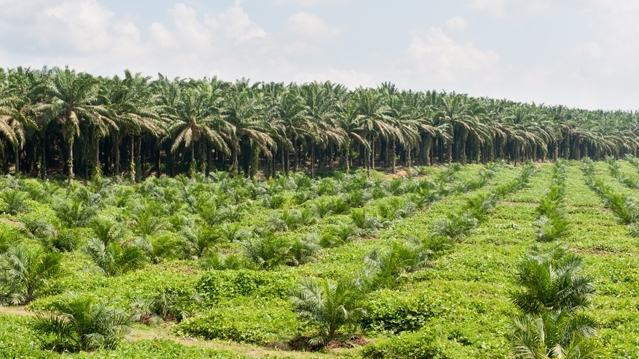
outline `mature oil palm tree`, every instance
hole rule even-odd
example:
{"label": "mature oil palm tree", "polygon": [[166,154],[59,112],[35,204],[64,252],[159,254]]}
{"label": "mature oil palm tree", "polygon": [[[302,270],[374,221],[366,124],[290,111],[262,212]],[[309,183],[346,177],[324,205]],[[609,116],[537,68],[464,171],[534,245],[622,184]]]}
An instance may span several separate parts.
{"label": "mature oil palm tree", "polygon": [[233,155],[233,161],[232,170],[235,174],[239,172],[239,155],[243,150],[244,158],[244,171],[246,176],[249,176],[251,171],[256,170],[254,161],[258,159],[258,150],[268,157],[272,157],[272,150],[277,149],[277,144],[270,134],[272,131],[265,119],[266,115],[262,100],[252,95],[247,91],[235,91],[234,93],[230,93],[224,104],[222,112],[223,117],[232,127],[230,148]]}
{"label": "mature oil palm tree", "polygon": [[357,105],[358,115],[357,119],[360,124],[360,127],[366,138],[369,144],[370,150],[366,149],[367,174],[370,176],[370,170],[375,168],[374,160],[375,154],[375,142],[377,138],[389,139],[400,135],[399,130],[392,125],[391,110],[382,92],[371,90],[357,89],[355,92],[353,99]]}
{"label": "mature oil palm tree", "polygon": [[155,103],[154,95],[150,86],[148,77],[144,77],[139,74],[133,74],[126,69],[123,79],[117,76],[103,84],[102,100],[114,122],[118,124],[120,131],[114,131],[114,142],[113,146],[114,154],[114,172],[119,176],[121,163],[120,156],[120,144],[123,137],[128,135],[131,139],[130,150],[130,168],[133,180],[135,180],[136,167],[135,162],[135,136],[144,133],[148,133],[157,138],[165,133],[164,124],[160,116],[162,106]]}
{"label": "mature oil palm tree", "polygon": [[[312,126],[301,96],[294,91],[287,89],[275,98],[271,111],[273,118],[271,124],[272,128],[281,128],[283,131],[282,141],[280,141],[280,150],[282,158],[283,170],[288,175],[290,168],[290,160],[289,155],[290,151],[295,149],[305,137],[313,133]],[[300,152],[296,153],[296,163],[299,163]]]}
{"label": "mature oil palm tree", "polygon": [[[312,83],[301,88],[303,97],[305,101],[307,115],[313,130],[308,137],[310,141],[311,159],[311,177],[314,178],[316,157],[315,148],[318,145],[323,148],[339,147],[344,141],[345,133],[336,123],[338,115],[334,94],[330,92],[329,88],[318,83]],[[330,152],[328,155],[328,161],[332,161]]]}
{"label": "mature oil palm tree", "polygon": [[72,185],[74,174],[74,158],[73,145],[76,137],[80,135],[80,122],[86,122],[96,127],[99,132],[103,134],[107,132],[109,128],[118,129],[116,123],[108,117],[108,111],[99,102],[97,81],[91,76],[84,73],[78,74],[66,67],[64,70],[59,69],[55,70],[52,81],[48,89],[47,94],[49,101],[44,107],[47,115],[56,120],[62,125],[62,135],[67,144],[68,185]]}
{"label": "mature oil palm tree", "polygon": [[343,144],[345,169],[346,173],[350,173],[352,154],[352,148],[354,144],[356,144],[363,147],[366,152],[370,151],[370,144],[366,137],[365,132],[360,123],[361,118],[359,114],[358,106],[355,101],[347,101],[339,113],[337,124],[344,134],[344,144]]}
{"label": "mature oil palm tree", "polygon": [[[173,137],[172,152],[174,152],[182,145],[190,149],[191,165],[192,169],[196,169],[195,144],[201,141],[208,143],[214,149],[230,155],[230,150],[227,144],[232,128],[218,112],[222,104],[221,91],[215,91],[209,83],[200,83],[196,87],[185,89],[176,107],[171,113],[172,122],[169,127],[169,132]],[[206,162],[205,153],[201,150],[203,167]]]}
{"label": "mature oil palm tree", "polygon": [[26,140],[25,131],[25,127],[35,127],[37,126],[29,114],[24,111],[25,105],[29,100],[15,96],[0,100],[0,134],[3,135],[12,147],[15,155],[15,169],[16,173],[20,173],[20,162],[21,150],[25,144]]}

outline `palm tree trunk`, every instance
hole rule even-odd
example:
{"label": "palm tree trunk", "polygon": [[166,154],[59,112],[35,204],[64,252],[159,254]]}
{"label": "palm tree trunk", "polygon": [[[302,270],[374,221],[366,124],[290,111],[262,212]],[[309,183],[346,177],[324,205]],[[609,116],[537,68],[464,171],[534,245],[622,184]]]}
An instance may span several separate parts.
{"label": "palm tree trunk", "polygon": [[208,155],[206,147],[206,143],[203,141],[201,144],[201,153],[202,151],[201,160],[201,171],[202,175],[206,176],[207,163]]}
{"label": "palm tree trunk", "polygon": [[314,179],[315,173],[315,146],[313,142],[311,142],[311,162],[310,166],[311,172],[311,178]]}
{"label": "palm tree trunk", "polygon": [[94,170],[95,171],[94,175],[98,175],[102,173],[102,171],[100,159],[100,140],[98,139],[96,139],[95,157],[95,161]]}
{"label": "palm tree trunk", "polygon": [[18,174],[20,173],[20,151],[18,146],[16,146],[14,147],[15,159],[15,173]]}
{"label": "palm tree trunk", "polygon": [[371,136],[371,141],[370,162],[370,166],[374,171],[375,167],[375,140],[373,136]]}
{"label": "palm tree trunk", "polygon": [[68,141],[68,157],[67,161],[68,167],[68,185],[72,187],[74,174],[73,170],[74,166],[73,161],[74,160],[73,153],[73,137],[71,137]]}
{"label": "palm tree trunk", "polygon": [[114,153],[115,161],[115,168],[114,168],[116,176],[119,176],[121,171],[120,166],[120,146],[121,140],[119,135],[117,135],[114,142],[114,147],[115,155]]}
{"label": "palm tree trunk", "polygon": [[391,144],[391,148],[390,153],[392,164],[392,172],[393,174],[396,173],[396,165],[395,146],[395,139],[393,139]]}
{"label": "palm tree trunk", "polygon": [[142,169],[143,171],[142,160],[142,136],[138,136],[137,140],[136,163],[136,181],[140,181],[142,177],[143,174]]}
{"label": "palm tree trunk", "polygon": [[407,149],[407,166],[410,167],[412,166],[411,149],[411,146],[409,145]]}
{"label": "palm tree trunk", "polygon": [[131,182],[135,182],[136,171],[135,158],[135,140],[133,135],[131,135],[130,138],[130,172]]}
{"label": "palm tree trunk", "polygon": [[347,140],[346,144],[345,153],[345,168],[347,175],[350,171],[350,161],[351,155],[350,157],[351,151],[350,140]]}
{"label": "palm tree trunk", "polygon": [[44,180],[46,179],[47,170],[46,169],[46,143],[43,138],[41,141],[42,154],[40,155],[42,156],[41,163],[41,179]]}

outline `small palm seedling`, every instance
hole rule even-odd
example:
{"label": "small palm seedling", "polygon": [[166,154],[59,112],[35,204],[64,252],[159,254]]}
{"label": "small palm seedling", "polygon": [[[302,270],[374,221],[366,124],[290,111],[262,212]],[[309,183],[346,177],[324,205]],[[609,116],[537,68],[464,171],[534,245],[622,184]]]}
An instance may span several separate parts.
{"label": "small palm seedling", "polygon": [[174,321],[179,322],[191,316],[195,307],[201,303],[201,299],[197,293],[179,288],[173,288],[169,287],[164,289],[148,300],[137,299],[132,304],[134,311],[133,320],[147,324],[159,321]]}
{"label": "small palm seedling", "polygon": [[167,225],[158,214],[160,210],[160,206],[156,204],[149,204],[144,207],[133,213],[131,217],[135,222],[134,228],[134,232],[144,236],[152,235],[153,234],[167,226]]}
{"label": "small palm seedling", "polygon": [[21,191],[17,189],[6,188],[0,192],[0,199],[4,204],[4,208],[2,208],[2,212],[12,215],[28,211],[27,201],[29,198],[29,194],[25,192]]}
{"label": "small palm seedling", "polygon": [[548,216],[542,215],[538,219],[533,225],[535,235],[539,241],[544,242],[554,241],[567,235],[569,231],[570,227],[569,223],[562,214],[555,212]]}
{"label": "small palm seedling", "polygon": [[362,207],[370,198],[370,194],[369,194],[363,190],[359,189],[355,190],[354,190],[347,195],[347,200],[348,204],[352,207]]}
{"label": "small palm seedling", "polygon": [[55,302],[51,305],[51,314],[39,314],[32,323],[31,327],[41,338],[46,348],[59,352],[94,351],[100,349],[115,349],[123,337],[131,331],[131,317],[122,311],[114,309],[102,302],[98,302],[92,298],[71,294],[62,300]]}
{"label": "small palm seedling", "polygon": [[256,266],[261,269],[271,269],[286,263],[290,257],[290,244],[287,240],[272,233],[267,232],[256,238],[250,239],[242,242],[246,257]]}
{"label": "small palm seedling", "polygon": [[239,223],[225,223],[220,226],[216,228],[216,230],[220,239],[223,239],[229,242],[238,242],[243,240],[251,236],[251,232],[248,230],[241,227]]}
{"label": "small palm seedling", "polygon": [[558,310],[569,312],[584,308],[588,306],[594,293],[594,287],[591,278],[583,274],[582,259],[570,252],[564,247],[557,245],[545,251],[536,246],[532,248],[518,265],[516,282],[523,288],[514,292],[511,299],[524,313],[537,314],[547,311]]}
{"label": "small palm seedling", "polygon": [[337,187],[335,182],[336,181],[331,178],[322,178],[319,182],[317,188],[317,194],[321,196],[326,196],[335,195],[337,192]]}
{"label": "small palm seedling", "polygon": [[59,252],[72,252],[78,247],[80,240],[78,233],[74,230],[68,229],[63,229],[58,231],[56,235],[52,237],[45,242],[45,246],[51,250]]}
{"label": "small palm seedling", "polygon": [[117,242],[123,239],[126,233],[125,228],[121,223],[111,218],[103,216],[97,216],[92,219],[88,224],[89,228],[93,230],[95,237],[100,240],[106,245],[113,242]]}
{"label": "small palm seedling", "polygon": [[478,220],[468,211],[464,211],[460,213],[452,213],[443,218],[441,218],[435,221],[432,226],[432,231],[435,236],[444,236],[453,239],[457,239],[468,234],[472,230],[478,226]]}
{"label": "small palm seedling", "polygon": [[340,197],[336,197],[331,200],[331,212],[335,214],[343,214],[347,213],[350,209],[350,208],[349,204],[342,198]]}
{"label": "small palm seedling", "polygon": [[366,256],[365,261],[367,263],[366,282],[368,283],[369,289],[374,290],[378,288],[393,288],[408,274],[423,268],[429,264],[428,252],[419,242],[409,243],[393,242],[391,246],[385,249],[375,249]]}
{"label": "small palm seedling", "polygon": [[592,318],[584,315],[575,315],[559,310],[558,311],[544,312],[537,315],[521,315],[515,318],[511,326],[510,337],[516,357],[523,359],[546,359],[557,358],[592,359],[600,357],[599,344],[594,340],[596,323]]}
{"label": "small palm seedling", "polygon": [[139,247],[135,245],[122,244],[117,242],[113,242],[106,245],[100,240],[94,238],[89,240],[85,250],[87,254],[101,271],[107,276],[114,276],[125,273],[131,270],[139,268],[147,261],[144,251]]}
{"label": "small palm seedling", "polygon": [[350,213],[350,217],[356,227],[363,230],[369,230],[374,231],[384,227],[384,223],[382,223],[378,217],[369,215],[365,209],[353,209]]}
{"label": "small palm seedling", "polygon": [[616,215],[620,223],[624,224],[628,224],[636,222],[639,220],[639,210],[636,199],[632,197],[628,197],[618,194],[612,193],[612,191],[604,190],[603,192],[606,204]]}
{"label": "small palm seedling", "polygon": [[34,237],[42,240],[46,240],[56,235],[56,230],[52,223],[45,219],[38,216],[28,214],[22,217],[21,220],[31,237]]}
{"label": "small palm seedling", "polygon": [[148,237],[140,237],[135,241],[135,245],[143,251],[145,255],[152,263],[156,264],[166,260],[180,258],[182,257],[185,244],[183,239],[172,234],[167,233]]}
{"label": "small palm seedling", "polygon": [[207,225],[212,226],[216,225],[223,222],[226,218],[224,212],[219,210],[217,206],[216,201],[212,199],[208,199],[207,201],[203,201],[199,202],[197,208],[197,212],[200,217]]}
{"label": "small palm seedling", "polygon": [[311,204],[311,206],[312,210],[317,214],[319,218],[323,218],[328,215],[332,212],[332,202],[328,200],[318,200]]}
{"label": "small palm seedling", "polygon": [[262,206],[266,208],[275,209],[277,209],[282,208],[286,200],[284,196],[280,194],[275,194],[273,195],[265,195],[262,199]]}
{"label": "small palm seedling", "polygon": [[56,253],[45,253],[41,248],[30,248],[24,244],[20,243],[10,247],[4,255],[0,256],[0,300],[15,305],[27,304],[37,297],[41,291],[46,287],[49,281],[59,275],[61,268],[60,264],[61,260],[61,256]]}
{"label": "small palm seedling", "polygon": [[307,236],[293,240],[289,249],[289,259],[287,264],[294,266],[305,264],[314,261],[318,257],[321,252],[321,247],[319,244],[320,240],[317,234],[309,234]]}
{"label": "small palm seedling", "polygon": [[290,298],[296,313],[302,318],[307,320],[318,329],[317,335],[308,342],[313,346],[322,346],[328,342],[335,339],[340,329],[355,324],[358,318],[365,311],[360,307],[360,302],[363,292],[354,279],[344,279],[334,282],[327,279],[319,280],[306,279],[300,283],[298,287],[290,292]]}
{"label": "small palm seedling", "polygon": [[382,219],[389,221],[395,220],[408,217],[416,212],[416,206],[413,202],[404,200],[404,199],[396,197],[392,197],[386,201],[379,204],[378,207],[378,211]]}
{"label": "small palm seedling", "polygon": [[198,261],[199,266],[205,269],[220,270],[236,270],[248,267],[247,258],[240,255],[232,254],[226,255],[222,253],[216,252],[210,252],[208,255],[200,259],[199,263]]}
{"label": "small palm seedling", "polygon": [[330,228],[327,232],[323,234],[319,242],[321,246],[325,248],[338,246],[351,241],[356,237],[359,231],[357,227],[352,224],[346,223],[340,223],[335,226]]}
{"label": "small palm seedling", "polygon": [[79,227],[85,225],[96,213],[96,208],[93,206],[85,204],[82,200],[71,198],[65,200],[61,199],[56,202],[53,207],[58,217],[63,224],[68,227]]}
{"label": "small palm seedling", "polygon": [[493,210],[497,203],[497,199],[494,195],[487,193],[483,193],[472,197],[467,200],[465,208],[469,213],[470,216],[475,218],[479,221],[485,220],[488,214]]}
{"label": "small palm seedling", "polygon": [[185,245],[186,257],[201,257],[215,245],[220,241],[220,233],[213,228],[199,226],[192,230],[186,229],[181,232],[186,239]]}

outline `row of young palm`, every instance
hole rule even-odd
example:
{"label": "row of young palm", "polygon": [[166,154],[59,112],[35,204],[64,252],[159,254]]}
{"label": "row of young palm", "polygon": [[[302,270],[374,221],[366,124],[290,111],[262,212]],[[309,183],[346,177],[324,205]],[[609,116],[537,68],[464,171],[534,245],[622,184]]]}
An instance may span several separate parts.
{"label": "row of young palm", "polygon": [[3,171],[43,176],[64,171],[71,182],[76,171],[86,177],[99,172],[117,175],[126,173],[134,180],[153,174],[207,173],[215,168],[251,176],[262,170],[271,176],[277,169],[286,172],[307,168],[313,178],[317,168],[332,169],[337,165],[347,171],[354,165],[370,170],[381,165],[394,171],[398,160],[409,167],[416,163],[427,166],[433,163],[505,160],[517,162],[562,158],[579,160],[583,155],[598,158],[636,154],[639,116],[633,112],[589,111],[466,96],[454,93],[401,91],[388,82],[377,88],[351,90],[331,82],[301,84],[226,82],[216,79],[169,79],[161,75],[156,80],[126,71],[123,77],[96,77],[64,68],[36,70],[17,68],[0,71],[0,155]]}
{"label": "row of young palm", "polygon": [[[639,219],[639,209],[637,199],[615,191],[612,187],[608,185],[602,180],[595,177],[596,172],[593,161],[589,158],[584,158],[582,168],[586,183],[604,202],[607,207],[612,210],[620,223],[628,225],[631,235],[635,236],[639,236],[639,228],[636,226]],[[614,173],[619,170],[613,164],[610,168]]]}
{"label": "row of young palm", "polygon": [[519,312],[513,319],[510,329],[510,337],[516,357],[531,359],[572,358],[578,359],[597,358],[600,354],[600,344],[596,337],[597,322],[587,314],[595,291],[592,278],[583,274],[583,259],[558,241],[569,233],[569,226],[564,207],[566,172],[566,165],[564,161],[557,161],[553,167],[552,179],[549,188],[540,200],[537,209],[538,219],[533,225],[538,242],[557,241],[550,245],[535,245],[530,248],[517,265],[516,283],[519,287],[509,295]]}
{"label": "row of young palm", "polygon": [[[639,189],[639,180],[622,172],[621,168],[617,161],[614,157],[607,157],[606,161],[608,164],[610,174],[622,184],[627,187],[633,189]],[[632,165],[633,164],[636,168],[636,160],[633,156],[628,154],[626,157]]]}
{"label": "row of young palm", "polygon": [[437,220],[433,223],[432,230],[435,237],[452,241],[457,241],[467,235],[482,222],[486,220],[488,215],[495,207],[499,199],[513,192],[523,188],[528,184],[530,177],[534,174],[535,168],[532,163],[527,163],[521,170],[517,177],[513,180],[503,185],[493,188],[491,192],[487,193],[480,193],[468,199],[460,211],[456,212],[450,212],[444,217]]}
{"label": "row of young palm", "polygon": [[553,167],[553,172],[550,186],[545,194],[541,199],[537,208],[538,219],[534,224],[535,234],[538,240],[544,242],[555,241],[567,235],[569,230],[569,224],[567,220],[564,206],[566,179],[566,165],[564,160],[558,160]]}

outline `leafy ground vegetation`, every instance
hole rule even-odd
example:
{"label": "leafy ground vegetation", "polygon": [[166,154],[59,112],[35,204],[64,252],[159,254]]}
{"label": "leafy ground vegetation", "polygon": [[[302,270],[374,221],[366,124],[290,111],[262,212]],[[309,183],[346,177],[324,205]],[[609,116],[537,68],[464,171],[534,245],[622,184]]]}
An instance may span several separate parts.
{"label": "leafy ground vegetation", "polygon": [[89,182],[71,184],[7,176],[0,179],[0,357],[15,358],[254,358],[639,358],[639,318],[637,240],[639,165],[633,157],[603,162],[560,160],[554,163],[509,165],[503,164],[411,168],[404,177],[364,171],[313,178],[300,173],[257,181],[218,171],[207,176],[148,178],[136,184],[128,178],[94,176]]}

